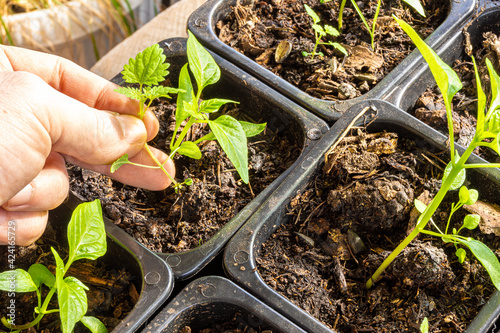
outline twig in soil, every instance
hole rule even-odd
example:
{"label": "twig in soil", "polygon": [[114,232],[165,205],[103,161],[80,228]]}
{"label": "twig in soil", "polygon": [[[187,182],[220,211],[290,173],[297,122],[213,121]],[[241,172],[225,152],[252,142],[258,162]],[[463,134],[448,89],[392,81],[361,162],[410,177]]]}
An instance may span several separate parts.
{"label": "twig in soil", "polygon": [[344,273],[343,272],[343,268],[341,264],[339,259],[336,257],[334,259],[334,273],[336,277],[337,282],[338,282],[341,293],[343,294],[347,293],[348,289],[347,284]]}
{"label": "twig in soil", "polygon": [[[436,162],[425,155],[426,154],[421,153],[421,156],[427,161],[442,171],[444,171],[444,168],[443,168],[436,163]],[[440,161],[442,162],[443,161],[439,159],[439,161]]]}
{"label": "twig in soil", "polygon": [[322,202],[312,210],[312,211],[307,217],[303,223],[302,225],[301,223],[301,228],[305,226],[309,221],[314,213],[315,213],[317,209],[321,207],[326,201],[324,201]]}

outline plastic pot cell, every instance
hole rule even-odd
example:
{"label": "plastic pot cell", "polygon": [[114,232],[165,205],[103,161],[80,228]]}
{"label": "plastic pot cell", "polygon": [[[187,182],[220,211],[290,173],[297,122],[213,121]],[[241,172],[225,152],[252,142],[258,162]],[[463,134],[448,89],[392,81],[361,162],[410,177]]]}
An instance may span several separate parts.
{"label": "plastic pot cell", "polygon": [[[472,52],[477,51],[484,41],[483,34],[489,32],[498,33],[500,26],[500,8],[491,1],[483,1],[480,14],[471,21],[465,21],[455,29],[445,32],[443,36],[445,42],[440,45],[435,47],[431,45],[438,55],[448,64],[453,67],[456,61],[472,62],[471,57],[467,54],[465,48],[467,38],[472,48]],[[424,62],[417,68],[407,75],[405,80],[392,88],[392,89],[385,99],[404,110],[409,110],[414,107],[417,100],[427,88],[435,87],[436,83],[427,64]],[[463,64],[462,64],[454,70],[459,71]],[[471,98],[476,96],[474,92]],[[461,91],[465,91],[465,86]],[[466,31],[467,35],[463,33]]]}
{"label": "plastic pot cell", "polygon": [[[114,327],[112,332],[129,333],[135,332],[145,325],[146,320],[166,301],[173,289],[174,276],[172,271],[163,260],[141,245],[132,241],[127,234],[105,218],[104,220],[107,238],[107,250],[105,255],[93,261],[79,260],[70,268],[67,275],[77,278],[89,287],[87,295],[89,315],[93,315],[99,318],[109,327]],[[21,256],[31,256],[30,264],[43,262],[43,258],[48,254],[48,258],[52,258],[49,246],[54,247],[63,257],[68,245],[67,234],[67,226],[74,210],[80,202],[73,195],[66,202],[49,213],[48,226],[45,233],[36,245],[16,250],[17,266],[21,261]],[[45,332],[60,330],[59,322],[54,315],[47,315],[43,320],[48,319],[41,325]],[[27,310],[21,304],[30,301],[29,294],[17,293],[15,299],[18,311]],[[27,322],[21,322],[19,312],[15,324],[21,325]],[[55,269],[49,260],[45,265],[50,269]],[[77,324],[76,328],[82,329],[84,325]],[[28,270],[28,267],[15,267]],[[39,252],[42,247],[44,252]]]}
{"label": "plastic pot cell", "polygon": [[[188,21],[188,29],[207,47],[257,78],[268,84],[300,105],[313,112],[329,122],[333,122],[352,105],[366,99],[383,98],[394,89],[424,61],[421,56],[415,51],[408,56],[373,88],[359,97],[341,101],[328,101],[313,97],[270,71],[222,42],[218,37],[215,31],[217,23],[227,17],[239,0],[212,0],[207,2],[191,15]],[[450,10],[446,20],[425,40],[431,45],[436,47],[446,42],[446,35],[451,31],[456,31],[461,23],[465,22],[474,11],[476,1],[459,0],[461,1],[450,1]]]}
{"label": "plastic pot cell", "polygon": [[257,332],[262,332],[269,330],[274,333],[293,333],[306,332],[290,321],[232,282],[222,277],[214,276],[206,276],[193,281],[168,303],[165,307],[148,325],[142,332],[146,333],[163,332],[184,332],[187,326],[194,332],[198,332],[208,328],[223,330],[230,330],[239,329],[244,332],[251,329]]}
{"label": "plastic pot cell", "polygon": [[[334,124],[330,130],[304,158],[302,162],[266,201],[229,242],[224,253],[224,267],[228,275],[237,283],[307,331],[330,333],[334,330],[294,303],[290,298],[300,292],[301,286],[283,284],[281,293],[276,291],[280,283],[280,279],[291,280],[300,279],[317,286],[310,278],[317,272],[335,272],[335,262],[340,257],[353,255],[345,252],[346,247],[334,247],[336,237],[348,237],[344,225],[338,227],[341,232],[329,233],[335,229],[330,228],[325,239],[321,240],[312,235],[316,232],[325,234],[323,219],[329,220],[330,213],[318,216],[304,209],[301,213],[302,220],[292,218],[292,207],[297,205],[299,193],[316,211],[320,211],[323,205],[332,205],[326,200],[313,198],[314,192],[337,189],[334,183],[323,187],[320,180],[313,181],[325,165],[325,153],[335,154],[336,150],[331,150],[332,144],[344,135],[347,128],[353,125],[359,126],[369,124],[367,133],[382,133],[386,130],[397,133],[399,142],[401,138],[407,138],[409,143],[426,149],[447,152],[446,140],[435,131],[403,111],[386,102],[378,100],[369,100],[352,107]],[[278,271],[278,277],[270,274],[268,280],[260,273],[268,269],[270,261],[260,255],[264,253],[280,253],[280,257],[293,256],[316,259],[323,256],[330,259],[330,264],[316,270],[309,264],[288,270]],[[500,195],[500,183],[491,178],[489,172],[470,170],[467,175],[471,187],[479,190],[481,200],[497,202]],[[470,324],[467,332],[487,332],[500,313],[499,294],[496,290],[488,302]],[[370,231],[357,230],[366,247],[363,252],[358,252],[359,267],[368,263],[366,259],[375,253],[370,246],[372,240],[380,235],[389,235],[387,230],[374,229]],[[352,305],[362,301],[377,307],[377,300],[384,295],[396,298],[398,290],[388,293],[378,290],[376,285],[369,291],[364,291],[365,298],[350,299]],[[351,285],[350,290],[364,290],[364,283],[369,278],[355,268],[349,265],[350,276],[345,277],[346,285]],[[328,317],[334,319],[341,313],[363,311],[362,308],[350,309],[339,304]],[[300,235],[288,228],[280,229],[289,225],[303,225],[308,229]],[[329,288],[326,293],[342,294],[342,282],[334,282],[335,287]],[[319,246],[325,252],[319,257],[308,252],[311,246]],[[281,254],[276,243],[282,241],[284,248],[289,249],[291,253]],[[360,199],[357,205],[353,202],[353,211],[366,209]],[[351,184],[359,193],[368,193],[368,187],[357,187]],[[313,295],[314,290],[307,290],[303,297],[305,299]],[[280,267],[291,267],[292,263],[279,261]],[[340,281],[342,274],[332,278],[328,281]],[[387,242],[383,247],[389,251],[394,248]],[[331,311],[310,306],[316,312]],[[346,243],[352,251],[355,242]],[[345,198],[341,200],[347,206],[350,198]],[[379,265],[375,265],[368,275],[372,274]],[[265,245],[272,237],[276,242]],[[386,216],[384,223],[394,220]],[[432,303],[430,298],[425,300],[427,305]],[[385,173],[380,177],[390,177],[394,177]],[[386,280],[393,273],[386,273]],[[430,281],[437,279],[437,272]],[[408,267],[408,273],[416,270]],[[385,285],[391,287],[390,279]],[[264,246],[273,249],[264,251]],[[384,286],[384,277],[379,283]],[[393,240],[393,244],[397,244],[400,240]],[[401,239],[406,235],[403,229]],[[417,321],[414,330],[418,331]],[[313,303],[321,301],[314,298]],[[364,110],[363,116],[357,116]],[[343,217],[336,216],[335,221]],[[315,291],[321,293],[321,287]],[[333,299],[327,299],[332,305]],[[376,214],[366,211],[371,216]],[[360,175],[361,182],[365,179]]]}
{"label": "plastic pot cell", "polygon": [[[215,84],[207,87],[203,93],[203,98],[207,99],[216,97],[238,101],[238,108],[240,113],[248,116],[250,121],[267,123],[267,129],[294,144],[297,149],[288,153],[297,153],[297,160],[289,163],[298,163],[302,156],[328,129],[326,123],[282,96],[236,67],[219,57],[213,55],[221,70],[221,79]],[[258,194],[243,208],[236,212],[234,217],[228,218],[228,222],[212,236],[189,250],[176,252],[158,251],[158,255],[166,261],[173,270],[176,279],[184,280],[196,274],[220,252],[225,244],[229,239],[273,190],[286,176],[290,167]],[[163,41],[159,43],[165,54],[170,65],[168,78],[170,86],[176,86],[180,70],[187,62],[186,49],[186,39],[175,38]],[[120,85],[123,81],[120,74],[112,80]],[[177,166],[177,172],[182,176],[182,166]],[[103,202],[103,212],[107,212],[106,202]],[[144,210],[138,210],[136,214],[143,214]],[[217,174],[217,166],[214,166],[214,173]],[[188,221],[185,223],[196,223],[199,221]],[[184,213],[181,218],[188,220]],[[166,223],[162,218],[158,223]],[[153,197],[158,194],[149,192]],[[165,233],[164,237],[171,237]],[[228,215],[225,211],[220,213]],[[238,200],[237,196],[234,201]]]}

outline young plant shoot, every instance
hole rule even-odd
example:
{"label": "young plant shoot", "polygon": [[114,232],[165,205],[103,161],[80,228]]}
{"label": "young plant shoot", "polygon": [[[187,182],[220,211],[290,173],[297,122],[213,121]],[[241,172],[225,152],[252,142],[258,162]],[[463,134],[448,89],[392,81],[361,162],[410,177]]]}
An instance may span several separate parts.
{"label": "young plant shoot", "polygon": [[316,12],[310,7],[306,4],[304,4],[305,9],[308,15],[312,18],[313,22],[312,29],[314,30],[315,38],[315,45],[313,51],[310,53],[303,50],[302,55],[305,57],[310,55],[312,60],[316,55],[324,56],[322,52],[316,52],[318,45],[329,45],[336,49],[346,56],[348,55],[346,50],[340,43],[330,41],[326,42],[321,42],[321,38],[325,37],[327,35],[337,37],[340,35],[338,30],[331,26],[327,25],[322,26],[318,23],[320,23],[320,19]]}
{"label": "young plant shoot", "polygon": [[[177,135],[173,135],[170,145],[170,159],[177,153],[195,159],[200,159],[202,155],[198,145],[204,140],[217,140],[245,183],[249,183],[247,137],[255,136],[265,129],[266,124],[255,124],[238,120],[228,115],[222,115],[213,120],[208,116],[217,112],[224,104],[238,102],[226,99],[217,98],[202,100],[201,96],[204,88],[219,81],[220,77],[220,69],[213,58],[189,31],[189,37],[187,43],[187,53],[188,63],[184,65],[180,72],[179,79],[179,88],[169,88],[161,86],[148,87],[143,92],[139,89],[130,87],[120,88],[116,90],[140,101],[149,101],[148,108],[152,99],[160,97],[169,97],[168,93],[177,93],[177,100],[175,133],[179,132],[180,126],[184,124],[182,131]],[[166,58],[157,44],[140,53],[126,65],[123,72],[126,83],[139,83],[141,87],[145,85],[156,85],[163,80],[168,73],[167,69],[169,65],[165,63]],[[194,142],[184,140],[191,126],[196,123],[207,123],[212,132]],[[130,162],[126,154],[112,165],[111,169],[112,173],[125,164],[131,164],[148,167]],[[182,183],[177,183],[167,172],[160,163],[156,161],[159,167],[171,178],[176,192],[184,184],[190,185],[193,180],[187,179]],[[196,82],[196,90],[191,81],[190,71]],[[144,115],[141,108],[139,115]],[[147,57],[142,55],[147,52]]]}
{"label": "young plant shoot", "polygon": [[[416,227],[396,248],[386,259],[366,283],[366,288],[370,288],[379,278],[385,269],[410,242],[420,233],[431,235],[439,237],[445,242],[454,244],[459,262],[464,262],[466,254],[464,248],[468,248],[483,266],[488,273],[495,287],[500,290],[500,264],[495,254],[483,243],[470,237],[460,236],[459,232],[464,229],[474,229],[478,226],[480,219],[478,215],[470,214],[465,217],[462,226],[458,229],[452,228],[451,233],[449,229],[452,214],[465,204],[470,205],[477,201],[478,191],[463,186],[466,176],[466,169],[500,167],[499,163],[474,164],[466,163],[475,148],[482,146],[488,147],[500,154],[500,79],[487,58],[486,62],[490,78],[492,95],[490,105],[486,113],[486,97],[482,89],[477,68],[473,58],[476,77],[478,100],[478,108],[476,132],[470,144],[461,157],[455,150],[454,143],[451,103],[453,97],[462,87],[458,75],[445,63],[438,56],[418,35],[407,23],[395,17],[396,20],[417,46],[429,66],[443,97],[446,109],[449,133],[450,155],[450,161],[444,172],[441,187],[428,206],[417,200],[415,202],[416,208],[421,214],[417,221]],[[432,217],[449,190],[459,190],[459,202],[452,205],[449,219],[443,233],[432,220]],[[434,226],[437,232],[425,229],[429,221]]]}
{"label": "young plant shoot", "polygon": [[[108,332],[106,328],[100,320],[94,317],[85,316],[88,307],[86,291],[87,287],[75,277],[65,275],[72,264],[76,261],[82,259],[94,260],[104,255],[107,249],[106,237],[100,201],[96,201],[80,204],[74,211],[68,226],[67,236],[69,244],[68,258],[65,264],[55,249],[51,248],[56,263],[55,276],[44,265],[36,263],[30,266],[28,270],[18,269],[7,271],[0,273],[0,290],[17,293],[36,292],[38,303],[34,310],[34,321],[21,325],[13,325],[9,319],[3,317],[1,320],[2,324],[13,332],[20,332],[38,324],[43,317],[48,314],[59,313],[62,333],[72,332],[76,323],[80,321],[94,333]],[[59,308],[47,309],[54,294],[57,294]],[[42,288],[49,287],[49,293],[42,299]]]}

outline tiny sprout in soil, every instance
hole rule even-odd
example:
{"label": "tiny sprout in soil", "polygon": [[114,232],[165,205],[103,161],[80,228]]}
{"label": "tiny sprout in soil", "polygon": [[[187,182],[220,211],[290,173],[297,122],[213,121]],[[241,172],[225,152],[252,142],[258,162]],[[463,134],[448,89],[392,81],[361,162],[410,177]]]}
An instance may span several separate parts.
{"label": "tiny sprout in soil", "polygon": [[[164,81],[168,73],[167,69],[169,65],[160,47],[156,44],[146,49],[125,65],[122,74],[125,81],[130,84],[138,84],[140,88],[132,87],[123,87],[115,90],[140,102],[139,118],[143,117],[145,110],[144,106],[149,107],[155,98],[163,97],[170,98],[169,94],[177,92],[177,107],[175,113],[175,134],[184,125],[179,134],[173,136],[170,145],[170,159],[176,153],[195,159],[202,157],[198,144],[207,140],[216,140],[229,158],[245,183],[249,183],[247,137],[255,136],[265,129],[266,124],[255,124],[237,120],[228,115],[222,115],[212,121],[208,115],[215,113],[226,103],[239,103],[231,100],[216,98],[202,101],[201,96],[204,88],[219,81],[220,77],[220,69],[214,59],[201,45],[189,31],[189,37],[187,43],[187,52],[188,62],[180,71],[178,88],[165,87],[157,84]],[[146,143],[145,148],[158,166],[149,166],[130,162],[126,154],[113,163],[110,172],[114,172],[124,164],[130,164],[150,168],[159,168],[171,179],[176,192],[184,185],[191,185],[193,180],[187,179],[180,183],[176,182],[151,152]],[[208,123],[211,132],[205,136],[193,142],[184,140],[191,126],[196,123]],[[197,85],[196,90],[191,82],[190,73],[194,76]]]}
{"label": "tiny sprout in soil", "polygon": [[[473,57],[476,78],[478,107],[476,131],[470,144],[461,157],[455,150],[451,103],[453,96],[463,87],[457,75],[418,35],[407,23],[395,17],[398,23],[414,42],[428,64],[442,94],[446,109],[449,133],[450,161],[444,171],[441,187],[428,206],[416,199],[415,206],[421,214],[414,229],[396,248],[384,261],[367,282],[365,287],[370,288],[379,278],[385,269],[396,257],[418,234],[422,233],[439,237],[446,243],[454,244],[459,263],[463,263],[466,256],[464,247],[469,249],[487,271],[495,287],[500,290],[500,264],[495,254],[483,243],[470,237],[460,236],[459,232],[464,229],[474,229],[478,226],[480,219],[479,215],[470,214],[465,217],[462,225],[459,229],[453,228],[449,230],[452,215],[465,204],[470,205],[478,200],[478,191],[462,186],[466,178],[466,169],[500,167],[499,163],[474,164],[466,163],[471,154],[479,146],[487,146],[500,155],[500,78],[493,68],[490,61],[486,59],[491,85],[491,101],[488,109],[486,109],[487,99],[482,89],[477,67]],[[449,190],[459,190],[459,201],[452,205],[448,220],[444,231],[434,224],[432,217]],[[429,222],[438,232],[425,229]]]}
{"label": "tiny sprout in soil", "polygon": [[[373,19],[372,27],[371,28],[358,5],[355,0],[351,0],[351,2],[356,11],[362,20],[367,30],[370,35],[371,41],[371,46],[374,50],[374,37],[377,19],[378,17],[382,1],[378,0],[374,18]],[[421,16],[425,17],[425,12],[423,7],[419,0],[402,0],[404,2],[418,12]],[[338,30],[341,31],[342,29],[343,12],[347,0],[342,0],[339,11],[338,20]],[[327,3],[333,0],[320,0],[320,3]]]}
{"label": "tiny sprout in soil", "polygon": [[338,30],[331,26],[327,25],[322,26],[318,23],[320,23],[320,19],[316,12],[310,7],[306,4],[304,4],[305,9],[308,15],[312,18],[313,22],[312,29],[314,30],[315,38],[315,45],[313,50],[311,53],[304,51],[302,53],[303,56],[311,56],[311,59],[318,55],[323,56],[323,52],[316,52],[318,45],[329,45],[333,47],[342,53],[347,57],[348,54],[345,48],[338,43],[330,41],[328,42],[321,42],[321,38],[325,37],[327,35],[338,37],[340,34]]}
{"label": "tiny sprout in soil", "polygon": [[[2,324],[13,332],[18,332],[36,326],[45,315],[54,314],[59,314],[62,332],[72,332],[76,323],[81,322],[94,333],[108,332],[106,328],[100,320],[94,317],[85,316],[88,308],[86,291],[88,288],[77,278],[65,275],[73,262],[82,259],[94,260],[104,255],[107,249],[106,236],[100,201],[96,201],[80,204],[74,211],[68,226],[67,236],[69,245],[68,259],[65,264],[54,248],[50,248],[56,260],[56,271],[55,275],[44,265],[35,263],[29,267],[28,271],[17,269],[0,273],[0,290],[14,294],[36,291],[38,303],[34,310],[34,320],[26,324],[14,324],[15,317],[1,318]],[[57,294],[59,309],[47,309],[54,294]],[[42,291],[43,285],[49,288],[48,293],[42,301]]]}

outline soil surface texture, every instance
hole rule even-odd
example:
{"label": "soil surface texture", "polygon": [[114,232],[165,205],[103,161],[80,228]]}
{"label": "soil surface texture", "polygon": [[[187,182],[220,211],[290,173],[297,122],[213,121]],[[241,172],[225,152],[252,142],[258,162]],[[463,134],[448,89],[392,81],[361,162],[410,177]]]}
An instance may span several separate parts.
{"label": "soil surface texture", "polygon": [[[171,187],[163,191],[154,192],[126,186],[102,175],[73,166],[69,169],[71,189],[87,201],[100,197],[104,214],[136,239],[151,250],[164,253],[180,252],[197,247],[212,237],[244,207],[292,164],[300,154],[300,148],[292,133],[274,133],[268,127],[264,133],[249,139],[248,147],[250,184],[244,184],[240,179],[232,164],[215,141],[205,141],[200,147],[203,156],[199,161],[177,155],[174,159],[177,176],[182,181],[187,178],[191,178],[194,184],[186,187],[177,195]],[[158,105],[154,111],[160,121],[161,127],[158,135],[151,144],[167,152],[175,123],[173,115],[176,105],[165,102]],[[207,134],[208,129],[204,127],[193,127],[187,138],[193,141]],[[247,117],[236,108],[226,112],[241,120],[258,122]]]}
{"label": "soil surface texture", "polygon": [[[87,316],[93,316],[99,318],[105,325],[110,332],[124,319],[133,308],[139,297],[139,292],[133,283],[135,277],[123,267],[112,268],[104,264],[101,260],[79,260],[73,263],[66,275],[76,277],[88,287],[87,293],[88,309]],[[21,268],[27,271],[32,264],[37,263],[45,265],[55,275],[55,262],[51,247],[57,251],[64,261],[67,257],[67,249],[61,241],[56,239],[56,234],[49,223],[43,236],[35,243],[27,247],[15,246],[15,268]],[[33,321],[34,309],[37,305],[37,297],[35,292],[16,293],[15,298],[16,319],[15,324],[20,325]],[[35,327],[21,332],[38,333],[61,332],[59,316],[55,314],[46,314],[40,323],[40,327]],[[12,254],[7,246],[2,246],[0,250],[0,258],[5,258],[0,263],[0,272],[12,269],[7,259],[9,254]],[[11,303],[11,298],[7,292],[0,292],[0,304],[6,305]],[[53,295],[48,310],[59,308],[57,301],[57,295]],[[75,333],[90,331],[79,322],[75,327]],[[46,296],[49,290],[47,286],[42,286],[42,300]],[[3,306],[0,310],[0,316],[5,317],[7,313],[7,307]],[[2,326],[1,331],[9,331]]]}
{"label": "soil surface texture", "polygon": [[[286,210],[291,222],[281,225],[261,248],[257,261],[259,273],[267,284],[329,327],[341,333],[362,332],[419,332],[420,323],[426,316],[430,324],[430,332],[462,332],[495,290],[484,269],[468,251],[465,263],[459,265],[453,244],[445,244],[439,239],[420,234],[395,260],[372,289],[365,289],[365,283],[389,254],[415,226],[419,215],[414,206],[414,198],[428,204],[439,188],[446,152],[429,151],[424,143],[386,132],[370,133],[356,128],[357,133],[345,137],[335,150],[328,154],[322,170],[304,191],[292,199]],[[450,192],[434,217],[435,224],[443,231],[449,214],[451,202],[458,202],[458,194]],[[474,230],[460,233],[482,241],[498,253],[500,238]],[[450,227],[459,227],[467,211],[461,210],[455,213]]]}
{"label": "soil surface texture", "polygon": [[[321,38],[321,42],[339,43],[347,52],[348,56],[330,45],[319,45],[317,49],[323,55],[303,56],[303,52],[313,52],[316,40],[313,28],[313,20],[306,12],[304,4],[310,6],[320,19],[319,25],[323,28],[327,25],[339,29],[339,12],[341,1],[335,0],[322,3],[318,0],[266,0],[260,1],[240,0],[226,19],[217,22],[217,33],[220,40],[310,95],[317,98],[328,100],[344,100],[358,97],[370,90],[404,59],[414,49],[414,45],[392,17],[394,15],[408,23],[425,39],[445,20],[449,10],[449,0],[423,1],[427,15],[423,18],[400,0],[383,1],[380,10],[374,35],[374,45],[372,49],[370,35],[363,22],[348,0],[343,10],[342,27],[338,36],[327,35]],[[377,5],[377,0],[364,0],[356,2],[371,28]]]}

